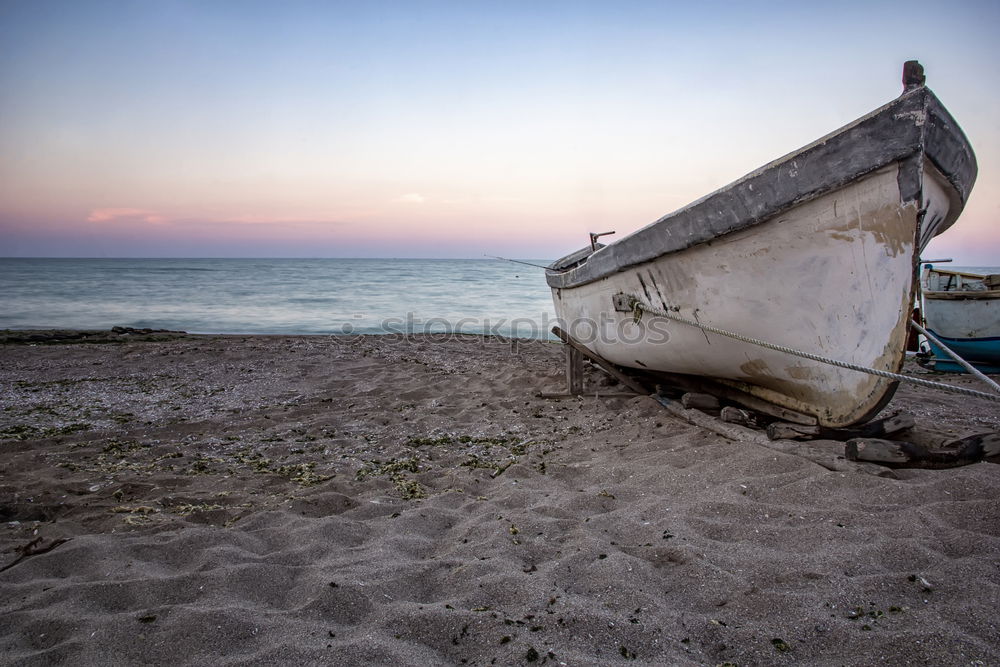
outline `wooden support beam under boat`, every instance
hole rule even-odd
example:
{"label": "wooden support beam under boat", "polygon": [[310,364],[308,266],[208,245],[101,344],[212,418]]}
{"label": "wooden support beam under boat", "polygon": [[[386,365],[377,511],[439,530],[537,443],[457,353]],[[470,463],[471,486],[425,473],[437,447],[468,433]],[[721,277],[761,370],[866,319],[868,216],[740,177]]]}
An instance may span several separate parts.
{"label": "wooden support beam under boat", "polygon": [[922,468],[949,468],[984,461],[1000,463],[1000,433],[990,433],[970,436],[956,440],[942,447],[935,448],[920,444],[902,441],[893,441],[875,438],[858,438],[848,441],[845,447],[845,455],[848,460],[870,462],[893,467]]}
{"label": "wooden support beam under boat", "polygon": [[583,373],[583,358],[579,350],[572,346],[566,346],[566,375],[567,379],[568,393],[572,395],[579,395],[583,393],[584,382]]}
{"label": "wooden support beam under boat", "polygon": [[797,440],[804,439],[809,440],[819,438],[821,433],[819,425],[806,425],[782,422],[775,422],[768,425],[766,429],[767,435],[770,440]]}
{"label": "wooden support beam under boat", "polygon": [[766,418],[758,413],[753,411],[733,406],[726,406],[721,409],[719,418],[724,422],[737,425],[756,430],[760,430],[766,426]]}
{"label": "wooden support beam under boat", "polygon": [[915,425],[915,420],[911,415],[904,413],[897,413],[881,419],[877,419],[857,427],[847,428],[829,428],[816,425],[804,425],[780,422],[771,423],[767,427],[767,435],[772,440],[786,439],[801,440],[817,439],[846,440],[854,438],[881,438],[912,429]]}
{"label": "wooden support beam under boat", "polygon": [[[646,395],[650,393],[640,382],[622,372],[612,364],[584,346],[559,327],[555,326],[552,330],[568,347],[597,365],[625,386],[640,394]],[[581,369],[581,382],[580,393],[582,393],[582,366]]]}
{"label": "wooden support beam under boat", "polygon": [[819,422],[816,417],[800,413],[771,403],[735,388],[707,378],[686,375],[658,372],[646,372],[665,384],[680,387],[688,391],[710,394],[718,398],[734,402],[752,411],[761,413],[773,418],[792,423],[807,425],[814,425]]}
{"label": "wooden support beam under boat", "polygon": [[691,409],[698,409],[704,411],[719,411],[721,408],[718,398],[710,394],[689,392],[682,395],[681,402],[684,408]]}

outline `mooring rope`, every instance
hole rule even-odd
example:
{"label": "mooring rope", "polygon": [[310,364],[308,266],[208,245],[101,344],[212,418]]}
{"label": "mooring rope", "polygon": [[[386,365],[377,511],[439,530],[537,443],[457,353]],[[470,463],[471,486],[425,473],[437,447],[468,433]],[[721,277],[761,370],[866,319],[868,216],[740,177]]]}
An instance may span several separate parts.
{"label": "mooring rope", "polygon": [[643,312],[662,317],[736,340],[761,347],[842,368],[949,392],[982,398],[1000,403],[1000,394],[992,394],[979,391],[872,368],[819,355],[772,343],[688,319],[666,311],[654,308],[632,296],[630,305],[637,323]]}
{"label": "mooring rope", "polygon": [[490,255],[484,254],[484,257],[504,261],[540,268],[548,270],[550,267],[544,265],[536,264],[529,262]]}

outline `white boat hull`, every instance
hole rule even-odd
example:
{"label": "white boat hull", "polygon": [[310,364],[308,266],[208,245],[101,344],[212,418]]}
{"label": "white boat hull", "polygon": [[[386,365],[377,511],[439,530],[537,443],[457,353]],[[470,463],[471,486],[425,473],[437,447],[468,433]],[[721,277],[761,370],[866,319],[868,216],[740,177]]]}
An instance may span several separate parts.
{"label": "white boat hull", "polygon": [[812,361],[738,341],[666,319],[646,316],[636,325],[631,314],[615,312],[611,306],[614,295],[628,294],[656,308],[675,312],[679,316],[766,341],[881,370],[896,371],[901,367],[914,292],[914,269],[919,231],[917,206],[901,206],[895,166],[890,167],[828,195],[792,209],[768,222],[569,290],[553,289],[553,299],[564,329],[600,355],[619,365],[729,380],[739,389],[775,404],[816,417],[823,424],[833,426],[855,423],[881,407],[890,387],[889,380]]}

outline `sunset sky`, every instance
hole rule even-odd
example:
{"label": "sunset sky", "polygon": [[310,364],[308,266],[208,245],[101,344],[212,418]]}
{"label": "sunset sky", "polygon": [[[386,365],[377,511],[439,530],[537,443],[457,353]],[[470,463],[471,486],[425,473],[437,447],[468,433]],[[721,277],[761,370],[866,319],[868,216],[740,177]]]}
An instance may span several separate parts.
{"label": "sunset sky", "polygon": [[1000,10],[998,2],[629,2],[490,2],[178,1],[0,0],[0,256],[165,257],[477,257],[488,254],[551,259],[585,244],[589,230],[625,234],[860,116],[899,95],[902,62],[916,57],[925,65],[929,85],[959,121],[977,152],[980,176],[963,218],[927,251],[965,265],[1000,265]]}

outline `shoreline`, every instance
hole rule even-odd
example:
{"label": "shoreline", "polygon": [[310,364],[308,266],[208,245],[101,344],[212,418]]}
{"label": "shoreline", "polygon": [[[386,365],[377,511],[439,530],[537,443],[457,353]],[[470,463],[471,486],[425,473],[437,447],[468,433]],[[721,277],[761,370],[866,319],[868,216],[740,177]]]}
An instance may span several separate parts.
{"label": "shoreline", "polygon": [[380,332],[320,333],[229,333],[195,332],[161,329],[116,326],[109,329],[82,329],[62,328],[40,329],[0,329],[0,345],[34,344],[53,344],[149,342],[189,338],[235,338],[252,337],[271,338],[276,337],[305,338],[328,337],[338,339],[351,339],[367,337],[385,337],[415,340],[421,337],[469,337],[487,339],[527,341],[560,342],[558,337],[549,332],[545,338],[516,336],[470,331],[454,331],[432,332],[415,331],[409,332],[384,331]]}
{"label": "shoreline", "polygon": [[[0,647],[10,661],[32,664],[63,660],[162,663],[221,661],[436,664],[582,664],[624,662],[687,664],[810,662],[970,664],[998,662],[994,601],[1000,597],[999,467],[986,462],[948,470],[896,470],[884,478],[849,469],[834,472],[792,453],[731,441],[676,419],[646,397],[545,400],[535,394],[563,389],[562,347],[538,339],[505,340],[465,333],[449,337],[200,335],[116,344],[0,344],[0,462],[0,568],[12,562],[36,538],[35,549],[67,539],[0,572]],[[987,402],[901,386],[889,408],[907,410],[923,425],[956,434],[1000,429],[1000,418]],[[607,392],[621,391],[589,367],[586,386]],[[972,378],[935,374],[963,386]],[[833,453],[842,443],[810,442]]]}

